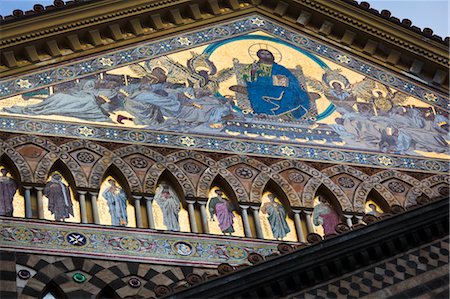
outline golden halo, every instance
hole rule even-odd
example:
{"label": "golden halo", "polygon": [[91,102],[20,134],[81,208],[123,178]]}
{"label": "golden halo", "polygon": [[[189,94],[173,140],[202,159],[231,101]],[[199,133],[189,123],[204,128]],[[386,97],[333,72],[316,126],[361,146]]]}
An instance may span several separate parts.
{"label": "golden halo", "polygon": [[341,87],[343,90],[345,87],[345,85],[342,81],[338,80],[333,80],[329,81],[329,86],[332,87],[333,83],[338,83]]}
{"label": "golden halo", "polygon": [[257,53],[259,50],[264,49],[270,51],[274,57],[275,63],[280,63],[282,59],[282,55],[280,51],[276,48],[273,46],[263,43],[255,43],[249,47],[248,52],[249,56],[255,61],[259,60]]}
{"label": "golden halo", "polygon": [[372,91],[372,95],[376,97],[378,97],[378,94],[375,92],[380,92],[383,98],[387,96],[387,92],[381,89],[373,89]]}

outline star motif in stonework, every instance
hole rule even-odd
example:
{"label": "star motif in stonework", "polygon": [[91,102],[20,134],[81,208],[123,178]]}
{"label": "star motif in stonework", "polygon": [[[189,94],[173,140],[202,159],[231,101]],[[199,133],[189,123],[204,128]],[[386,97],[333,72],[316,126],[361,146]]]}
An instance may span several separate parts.
{"label": "star motif in stonework", "polygon": [[108,58],[103,57],[99,59],[100,64],[102,64],[104,66],[111,66],[113,65],[113,61],[109,58]]}
{"label": "star motif in stonework", "polygon": [[196,140],[195,139],[188,136],[184,136],[180,137],[180,143],[183,145],[188,147],[195,146],[196,142]]}
{"label": "star motif in stonework", "polygon": [[20,88],[22,88],[27,89],[31,87],[33,85],[28,81],[30,80],[25,79],[27,80],[20,79],[17,83]]}
{"label": "star motif in stonework", "polygon": [[186,46],[191,45],[192,41],[189,38],[185,37],[180,37],[179,39],[178,37],[178,42],[181,46],[182,45]]}
{"label": "star motif in stonework", "polygon": [[393,163],[392,159],[390,157],[384,156],[379,156],[378,158],[378,162],[383,165],[386,166],[392,165]]}
{"label": "star motif in stonework", "polygon": [[259,18],[255,18],[251,20],[252,24],[258,27],[264,26],[265,24],[264,20],[263,20]]}
{"label": "star motif in stonework", "polygon": [[348,64],[350,62],[350,58],[348,56],[344,55],[339,55],[336,57],[337,61],[340,61],[338,62],[343,63]]}
{"label": "star motif in stonework", "polygon": [[438,98],[437,96],[431,93],[428,93],[424,95],[424,98],[429,101],[434,102],[436,102]]}
{"label": "star motif in stonework", "polygon": [[82,246],[86,245],[87,241],[87,239],[84,235],[80,233],[72,232],[73,233],[69,233],[66,237],[67,242],[72,245],[77,246]]}
{"label": "star motif in stonework", "polygon": [[295,154],[295,150],[292,147],[284,146],[280,148],[281,153],[284,155],[288,156],[292,156]]}
{"label": "star motif in stonework", "polygon": [[92,128],[86,127],[80,127],[78,130],[79,134],[85,136],[85,137],[89,137],[94,135],[93,130]]}
{"label": "star motif in stonework", "polygon": [[86,242],[86,240],[84,236],[80,234],[78,234],[72,233],[67,236],[67,239],[68,241],[71,245],[80,246],[84,245]]}

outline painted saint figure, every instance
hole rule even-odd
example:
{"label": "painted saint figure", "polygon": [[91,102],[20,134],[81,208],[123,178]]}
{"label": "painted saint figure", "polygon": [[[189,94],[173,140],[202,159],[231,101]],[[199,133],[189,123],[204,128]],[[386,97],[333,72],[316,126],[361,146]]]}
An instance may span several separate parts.
{"label": "painted saint figure", "polygon": [[15,194],[17,190],[17,185],[14,179],[7,176],[8,172],[6,168],[1,168],[0,185],[0,216],[13,216],[13,199]]}
{"label": "painted saint figure", "polygon": [[155,199],[162,211],[163,215],[163,224],[166,226],[167,230],[176,231],[180,231],[179,221],[180,203],[178,198],[170,188],[167,184],[161,184],[161,188],[159,188],[155,195]]}
{"label": "painted saint figure", "polygon": [[63,183],[61,175],[57,174],[53,174],[50,181],[46,185],[44,189],[44,194],[48,199],[48,209],[54,216],[56,221],[63,221],[71,216],[74,216],[73,205],[71,197],[70,189],[67,185]]}
{"label": "painted saint figure", "polygon": [[107,201],[111,217],[112,225],[117,226],[125,226],[128,224],[127,209],[126,211],[127,205],[127,199],[125,191],[117,185],[115,180],[109,178],[108,183],[111,185],[103,192],[103,196]]}
{"label": "painted saint figure", "polygon": [[268,196],[269,202],[264,203],[261,209],[261,212],[268,215],[268,220],[270,224],[273,235],[277,240],[282,239],[291,231],[287,223],[286,218],[286,212],[284,207],[280,204],[275,201],[275,197],[271,192]]}
{"label": "painted saint figure", "polygon": [[254,113],[272,116],[276,115],[279,116],[290,114],[294,119],[299,119],[309,110],[309,98],[307,93],[298,80],[291,71],[275,62],[275,58],[272,52],[266,49],[259,49],[256,54],[259,60],[251,64],[244,68],[242,76],[246,86],[235,85],[230,87],[231,90],[247,95]]}
{"label": "painted saint figure", "polygon": [[336,233],[335,228],[339,222],[339,218],[337,214],[332,207],[323,196],[319,195],[318,197],[319,203],[314,207],[313,214],[313,222],[315,226],[322,225],[325,235],[328,235]]}
{"label": "painted saint figure", "polygon": [[381,215],[380,214],[377,210],[377,208],[375,204],[370,203],[368,206],[370,209],[369,213],[368,211],[367,214],[372,215],[377,217]]}
{"label": "painted saint figure", "polygon": [[219,227],[224,234],[231,234],[235,231],[233,227],[234,220],[232,219],[235,217],[233,213],[234,208],[231,202],[226,199],[222,197],[223,194],[221,190],[216,190],[215,192],[217,196],[212,198],[211,199],[208,206],[210,214],[210,220],[215,222],[214,215],[216,215],[219,223]]}

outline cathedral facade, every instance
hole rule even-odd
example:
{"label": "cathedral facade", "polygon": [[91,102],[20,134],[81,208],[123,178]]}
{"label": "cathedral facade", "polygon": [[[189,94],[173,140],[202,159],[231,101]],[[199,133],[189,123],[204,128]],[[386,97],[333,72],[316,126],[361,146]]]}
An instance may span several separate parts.
{"label": "cathedral facade", "polygon": [[56,1],[50,6],[35,5],[33,11],[15,10],[12,15],[2,17],[0,103],[0,245],[2,298],[86,298],[233,297],[248,298],[289,297],[322,298],[375,296],[400,298],[423,295],[434,299],[448,296],[448,225],[449,163],[448,40],[392,16],[389,11],[373,11],[368,3],[349,0],[317,1],[221,0],[167,1],[119,0]]}

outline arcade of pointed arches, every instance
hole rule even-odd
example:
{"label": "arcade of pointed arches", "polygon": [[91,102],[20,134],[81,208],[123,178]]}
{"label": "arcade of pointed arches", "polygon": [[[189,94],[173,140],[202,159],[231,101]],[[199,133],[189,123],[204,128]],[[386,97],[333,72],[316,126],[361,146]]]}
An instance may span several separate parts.
{"label": "arcade of pointed arches", "polygon": [[379,213],[388,212],[393,205],[407,208],[416,204],[417,197],[431,198],[448,195],[449,176],[431,174],[422,181],[396,170],[380,170],[371,176],[351,166],[335,165],[319,170],[303,162],[294,160],[282,160],[270,165],[248,156],[232,155],[216,160],[200,152],[185,150],[176,150],[164,155],[145,145],[125,145],[112,151],[98,143],[84,140],[70,141],[61,145],[54,144],[50,139],[24,134],[0,142],[0,168],[4,168],[17,183],[18,193],[23,196],[24,216],[28,218],[49,219],[44,217],[42,198],[45,185],[55,173],[60,174],[72,191],[80,222],[102,224],[97,207],[99,191],[106,182],[113,180],[123,189],[132,219],[133,226],[154,229],[163,229],[155,224],[154,205],[153,199],[161,183],[168,185],[181,203],[181,210],[185,212],[186,230],[197,233],[221,233],[210,229],[210,223],[207,202],[214,190],[221,189],[234,208],[235,222],[242,223],[243,237],[274,238],[261,230],[261,220],[268,218],[260,213],[264,195],[272,193],[283,208],[295,234],[289,241],[305,242],[307,233],[315,233],[311,215],[320,194],[339,215],[340,221],[350,226],[358,222],[368,210],[367,206],[369,202],[376,205]]}

